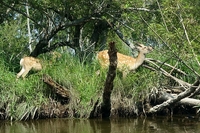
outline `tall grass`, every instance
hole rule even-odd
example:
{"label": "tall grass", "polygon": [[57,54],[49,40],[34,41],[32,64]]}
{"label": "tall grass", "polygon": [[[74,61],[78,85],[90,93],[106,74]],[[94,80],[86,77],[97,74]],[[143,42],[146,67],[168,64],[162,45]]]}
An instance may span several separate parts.
{"label": "tall grass", "polygon": [[[20,120],[30,118],[34,118],[37,109],[41,108],[41,105],[48,102],[51,91],[47,91],[50,89],[42,82],[42,75],[47,74],[51,76],[55,81],[69,89],[78,102],[77,104],[71,105],[71,108],[76,111],[79,117],[87,117],[91,111],[95,101],[102,96],[103,89],[107,71],[106,69],[101,69],[98,62],[95,60],[91,63],[81,63],[78,57],[73,56],[67,53],[62,53],[61,57],[54,59],[45,55],[44,55],[39,58],[43,60],[44,68],[42,71],[35,73],[29,73],[25,80],[20,79],[16,81],[16,72],[12,72],[10,68],[19,68],[19,63],[14,66],[9,66],[9,63],[4,60],[4,58],[0,58],[0,109],[7,113],[4,117],[1,113],[0,116],[6,119],[14,120],[12,119]],[[122,78],[122,75],[119,71],[114,81],[114,89],[111,97],[122,98],[128,98],[135,102],[146,98],[151,90],[153,88],[161,86],[164,82],[168,83],[170,79],[164,78],[159,72],[154,72],[143,67],[139,67],[135,72],[128,74],[126,78]],[[154,57],[164,61],[165,59],[161,56],[154,56],[159,54],[153,53],[147,56]],[[100,69],[100,74],[98,75],[95,73]],[[180,65],[180,69],[185,67]]]}
{"label": "tall grass", "polygon": [[30,75],[27,79],[23,80],[19,79],[20,80],[16,80],[16,73],[11,71],[10,70],[11,66],[9,66],[7,62],[6,63],[2,57],[0,60],[0,107],[2,111],[2,115],[3,119],[17,120],[21,120],[26,118],[30,116],[34,117],[37,106],[38,107],[47,99],[43,97],[43,93],[44,87],[42,82],[38,74],[34,74],[34,76]]}
{"label": "tall grass", "polygon": [[102,75],[103,73],[100,75],[95,74],[99,67],[98,63],[95,60],[94,62],[89,64],[81,63],[78,58],[68,54],[62,54],[62,57],[53,62],[49,65],[45,71],[45,73],[47,73],[55,80],[67,88],[71,91],[73,96],[77,98],[79,102],[75,108],[80,116],[85,116],[89,115],[90,111],[92,110],[92,106],[88,106],[90,105],[92,100],[95,101],[98,97],[100,92],[101,93],[104,82],[104,79],[105,75]]}

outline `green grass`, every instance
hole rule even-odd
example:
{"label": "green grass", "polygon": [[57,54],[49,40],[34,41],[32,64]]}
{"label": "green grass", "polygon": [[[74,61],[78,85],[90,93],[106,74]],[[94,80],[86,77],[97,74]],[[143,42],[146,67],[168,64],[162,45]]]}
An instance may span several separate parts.
{"label": "green grass", "polygon": [[[2,56],[0,59],[0,108],[5,110],[7,114],[5,119],[15,120],[19,120],[26,119],[31,116],[33,118],[35,114],[37,109],[39,109],[41,105],[48,102],[50,96],[52,96],[53,91],[44,84],[42,80],[42,75],[47,74],[52,77],[52,79],[69,89],[74,97],[75,101],[79,101],[78,103],[70,105],[70,108],[76,111],[79,117],[88,117],[91,110],[95,101],[99,98],[101,98],[106,77],[107,71],[106,69],[101,69],[98,62],[95,59],[92,63],[86,64],[81,63],[78,58],[63,52],[62,56],[56,59],[52,59],[51,57],[46,55],[40,56],[40,59],[43,59],[44,69],[39,72],[31,72],[24,80],[22,79],[16,80],[16,72],[11,70],[19,69],[19,64],[11,64],[9,67],[9,62],[6,62]],[[121,72],[117,72],[117,75],[114,81],[114,87],[113,91],[112,96],[116,96],[120,94],[122,98],[130,98],[134,101],[145,99],[148,95],[152,88],[158,87],[165,83],[167,84],[170,82],[168,78],[164,77],[161,73],[151,71],[143,67],[139,67],[136,72],[130,73],[123,80]],[[163,61],[167,58],[164,56],[158,56],[159,53],[155,52],[147,55],[153,58]],[[178,64],[180,69],[189,70],[182,64]],[[173,63],[177,61],[171,59],[168,63]],[[100,70],[100,75],[95,74],[97,70]],[[196,67],[196,64],[192,64],[192,66]],[[187,62],[191,64],[191,60]],[[192,78],[195,75],[191,74]],[[186,78],[185,80],[191,80]]]}
{"label": "green grass", "polygon": [[[44,56],[39,57],[44,60],[44,70],[36,73],[31,73],[27,76],[25,80],[20,79],[16,81],[16,73],[11,72],[7,69],[1,69],[1,74],[6,73],[6,77],[3,77],[1,81],[1,92],[0,94],[1,98],[1,102],[2,108],[4,103],[7,103],[7,107],[8,119],[16,119],[18,120],[25,119],[29,116],[35,116],[35,110],[40,107],[43,103],[47,102],[48,98],[52,93],[42,81],[41,78],[43,74],[47,74],[52,77],[52,79],[69,89],[72,93],[76,100],[81,101],[77,104],[71,105],[72,109],[77,111],[78,117],[88,117],[92,109],[94,102],[99,98],[101,98],[106,77],[107,71],[106,69],[101,69],[98,62],[95,60],[89,64],[85,64],[81,63],[77,57],[72,56],[68,54],[62,54],[61,57],[54,60],[50,57]],[[122,97],[130,96],[135,100],[136,100],[142,97],[138,97],[141,93],[148,92],[150,88],[154,85],[151,81],[151,78],[154,74],[147,69],[139,68],[136,73],[131,73],[123,80],[121,73],[117,72],[116,78],[114,82],[114,86],[113,95],[121,93]],[[97,70],[100,70],[100,75],[95,74]],[[5,67],[5,65],[1,64],[2,65]]]}
{"label": "green grass", "polygon": [[[20,120],[24,119],[30,115],[36,107],[38,107],[43,103],[45,102],[46,98],[43,97],[43,90],[46,88],[42,85],[44,85],[40,79],[39,75],[37,74],[29,76],[27,79],[23,80],[22,79],[16,80],[16,73],[10,71],[6,63],[3,59],[1,59],[0,68],[0,108],[4,110],[6,113],[6,119],[15,120]],[[32,115],[34,115],[33,112]]]}

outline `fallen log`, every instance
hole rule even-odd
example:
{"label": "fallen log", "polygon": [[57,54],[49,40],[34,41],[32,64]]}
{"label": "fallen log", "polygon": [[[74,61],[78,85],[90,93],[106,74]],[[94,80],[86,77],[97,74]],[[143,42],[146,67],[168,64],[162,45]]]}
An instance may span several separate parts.
{"label": "fallen log", "polygon": [[198,77],[198,80],[191,86],[189,86],[191,87],[185,90],[185,91],[181,93],[176,96],[172,97],[164,102],[149,109],[148,113],[155,113],[160,111],[167,107],[168,107],[178,102],[187,97],[188,97],[197,90],[199,89],[200,85],[200,80]]}
{"label": "fallen log", "polygon": [[63,98],[66,99],[70,99],[71,95],[71,92],[68,90],[70,89],[68,89],[63,86],[59,84],[55,81],[48,75],[44,74],[42,79],[44,83],[45,83],[54,89],[56,94],[57,94]]}
{"label": "fallen log", "polygon": [[[190,106],[193,106],[191,107],[195,106],[199,106],[200,104],[200,100],[199,99],[189,98],[187,98],[187,97],[182,99],[178,102],[176,103],[178,104]],[[178,96],[177,94],[162,93],[157,100],[161,102],[163,102],[169,100]]]}

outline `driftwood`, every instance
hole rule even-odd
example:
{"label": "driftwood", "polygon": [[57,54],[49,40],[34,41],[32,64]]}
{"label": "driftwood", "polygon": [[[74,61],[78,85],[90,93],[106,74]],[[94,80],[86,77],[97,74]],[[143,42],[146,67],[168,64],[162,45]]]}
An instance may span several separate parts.
{"label": "driftwood", "polygon": [[[190,106],[193,106],[191,107],[195,106],[199,106],[200,104],[200,100],[192,98],[189,98],[187,97],[182,99],[178,102],[176,103],[178,104]],[[175,98],[179,95],[175,94],[171,94],[163,92],[157,99],[158,101],[163,102],[164,102],[173,98]]]}
{"label": "driftwood", "polygon": [[108,49],[109,59],[110,63],[109,68],[107,75],[107,76],[104,86],[103,97],[103,101],[101,109],[102,115],[102,117],[108,117],[110,116],[111,108],[111,95],[113,88],[113,82],[116,75],[117,61],[117,51],[115,47],[115,43],[114,42],[110,42],[112,43],[109,43],[109,51]]}
{"label": "driftwood", "polygon": [[[181,74],[185,76],[187,76],[187,74],[181,70],[176,68],[176,66],[172,66],[166,63],[164,63],[160,61],[148,58],[147,59],[146,57],[145,62],[149,63],[148,65],[144,64],[143,66],[150,69],[154,71],[158,71],[160,72],[167,77],[171,78],[172,79],[177,82],[180,86],[180,89],[184,91],[178,94],[171,94],[164,92],[160,92],[160,94],[161,94],[157,100],[164,102],[160,104],[153,107],[149,109],[148,113],[155,113],[160,111],[167,107],[169,107],[173,105],[178,103],[179,104],[193,106],[199,106],[200,104],[200,100],[192,98],[193,97],[198,94],[199,94],[200,90],[200,78],[198,77],[197,76],[197,80],[192,84],[186,82],[171,75],[171,72],[174,71]],[[172,69],[170,70],[172,71],[168,72],[162,68],[162,65],[164,65]],[[161,65],[159,65],[155,63],[159,63]]]}
{"label": "driftwood", "polygon": [[195,92],[196,89],[199,89],[200,85],[200,80],[198,79],[192,86],[183,92],[177,95],[172,97],[161,104],[155,106],[151,108],[150,109],[148,112],[149,113],[155,113],[162,110],[166,107],[168,107],[180,101],[185,98],[190,96],[191,94]]}
{"label": "driftwood", "polygon": [[70,89],[68,89],[63,86],[59,84],[55,81],[49,76],[44,74],[43,77],[43,79],[44,83],[48,84],[50,86],[54,89],[55,89],[55,93],[62,97],[62,98],[66,99],[70,99],[71,95],[70,91],[68,90]]}
{"label": "driftwood", "polygon": [[[194,96],[195,93],[199,92],[200,84],[200,80],[198,77],[196,81],[193,85],[192,85],[184,81],[173,76],[158,65],[155,63],[155,60],[146,59],[145,61],[153,65],[154,67],[146,65],[143,65],[146,67],[150,69],[155,71],[158,70],[164,75],[174,80],[183,88],[184,88],[184,92],[181,92],[180,94],[173,96],[171,96],[167,98],[165,96],[166,100],[166,101],[162,102],[164,103],[155,106],[149,109],[148,113],[154,113],[158,112],[162,110],[166,107],[168,107],[174,104],[179,102],[180,103],[186,103],[190,104],[189,102],[192,100],[190,98],[188,102],[186,102],[187,99],[185,98],[192,96]],[[186,74],[182,71],[173,67],[173,70],[177,69],[176,70],[179,72],[185,75]],[[199,101],[196,101],[194,105],[196,106],[198,103],[199,105]],[[193,102],[195,100],[193,99],[192,99]],[[157,61],[156,61],[156,62],[161,63]]]}

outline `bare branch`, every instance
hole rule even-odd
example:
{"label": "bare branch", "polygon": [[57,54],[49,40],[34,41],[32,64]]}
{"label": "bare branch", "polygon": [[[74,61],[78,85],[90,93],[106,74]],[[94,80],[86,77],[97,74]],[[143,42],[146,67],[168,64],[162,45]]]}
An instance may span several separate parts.
{"label": "bare branch", "polygon": [[173,76],[169,73],[164,70],[165,69],[160,68],[160,66],[159,66],[152,61],[151,61],[147,59],[144,60],[152,64],[157,68],[166,76],[171,78],[181,85],[181,86],[185,88],[185,87],[189,87],[192,85],[188,83]]}
{"label": "bare branch", "polygon": [[163,43],[172,53],[178,60],[179,61],[181,62],[189,69],[195,74],[199,77],[200,77],[200,74],[197,72],[186,63],[175,53],[177,52],[173,52],[175,51],[165,42],[161,36],[157,34],[155,30],[150,27],[152,26],[149,26],[149,25],[146,20],[141,16],[143,15],[140,15],[141,19],[146,23],[147,26],[148,24],[148,27],[157,35],[155,36],[159,36],[158,37]]}
{"label": "bare branch", "polygon": [[140,8],[130,7],[125,10],[129,10],[134,11],[132,10],[139,11],[146,11],[147,12],[152,11],[146,8]]}
{"label": "bare branch", "polygon": [[180,73],[186,76],[188,75],[183,71],[175,67],[170,65],[170,64],[164,62],[164,63],[158,60],[157,60],[150,58],[146,58],[146,60],[148,60],[153,61],[166,66],[172,68],[174,70],[175,70]]}
{"label": "bare branch", "polygon": [[199,83],[200,85],[200,80],[198,79],[192,86],[183,92],[176,96],[166,101],[161,104],[155,106],[151,108],[150,109],[148,113],[155,113],[165,108],[166,107],[167,107],[173,104],[178,102],[184,98],[189,96],[194,92],[196,92],[194,91],[200,87]]}
{"label": "bare branch", "polygon": [[158,1],[159,0],[156,0],[158,6],[161,14],[162,19],[166,28],[167,32],[169,32],[166,22],[164,18],[163,13],[161,9],[160,4]]}
{"label": "bare branch", "polygon": [[[199,106],[200,104],[200,100],[191,98],[185,98],[181,99],[178,103],[178,104],[192,106]],[[173,98],[177,97],[177,94],[171,94],[163,92],[159,97],[157,100],[162,101],[160,102],[166,101]],[[200,86],[198,86],[196,90],[200,88]]]}
{"label": "bare branch", "polygon": [[125,38],[123,34],[119,29],[116,29],[114,30],[115,32],[121,40],[131,48],[133,48],[131,49],[137,48]]}

